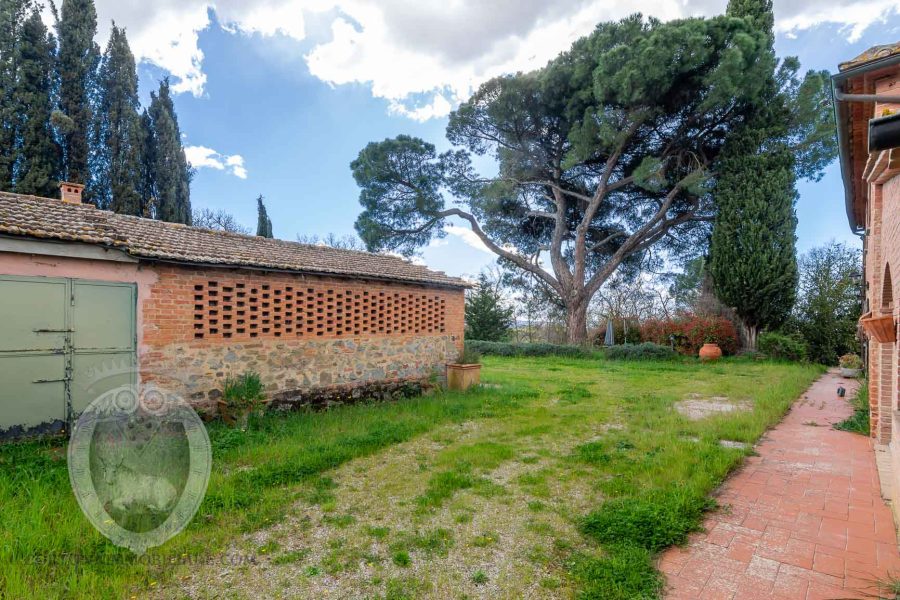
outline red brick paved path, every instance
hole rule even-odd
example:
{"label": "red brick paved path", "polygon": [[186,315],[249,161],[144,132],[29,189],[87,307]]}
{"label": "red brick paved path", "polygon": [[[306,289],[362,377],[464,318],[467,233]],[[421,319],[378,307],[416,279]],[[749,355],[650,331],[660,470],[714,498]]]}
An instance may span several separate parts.
{"label": "red brick paved path", "polygon": [[820,378],[794,405],[789,415],[756,446],[758,456],[748,458],[744,467],[726,481],[717,496],[718,502],[731,508],[712,514],[705,522],[706,533],[694,535],[686,547],[670,549],[660,559],[659,568],[667,577],[667,599],[801,599],[878,597],[878,589],[873,583],[890,573],[900,577],[900,556],[891,512],[882,499],[871,440],[862,436],[834,430],[831,426],[853,412],[846,401],[836,396],[837,385],[846,385],[849,397],[856,385],[831,373]]}

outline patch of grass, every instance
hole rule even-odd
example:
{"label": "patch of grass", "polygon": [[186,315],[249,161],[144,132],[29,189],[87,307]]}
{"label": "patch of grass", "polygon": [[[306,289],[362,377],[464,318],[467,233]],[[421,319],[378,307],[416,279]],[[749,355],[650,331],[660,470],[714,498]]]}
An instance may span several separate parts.
{"label": "patch of grass", "polygon": [[693,494],[684,490],[675,489],[646,496],[608,500],[596,511],[583,518],[582,529],[585,533],[603,544],[637,546],[652,553],[670,546],[683,543],[689,533],[699,530],[703,513],[714,507],[714,502],[703,495]]}
{"label": "patch of grass", "polygon": [[392,555],[392,562],[396,565],[402,567],[407,567],[411,565],[411,560],[410,556],[408,552],[404,550],[396,550]]}
{"label": "patch of grass", "polygon": [[572,574],[583,585],[579,597],[583,600],[626,600],[658,598],[662,588],[662,577],[654,567],[651,553],[645,549],[633,546],[613,546],[608,548],[604,556],[597,557],[579,556],[574,558],[571,565]]}
{"label": "patch of grass", "polygon": [[870,411],[868,395],[868,380],[861,380],[858,392],[852,402],[854,409],[854,413],[847,419],[835,425],[835,428],[841,430],[868,436],[870,435]]}
{"label": "patch of grass", "polygon": [[386,538],[390,531],[389,527],[366,526],[365,529],[366,534],[376,539],[381,540]]}
{"label": "patch of grass", "polygon": [[[489,510],[528,510],[526,529],[545,538],[538,559],[555,568],[565,565],[572,576],[560,584],[589,598],[653,598],[660,578],[652,567],[653,554],[700,525],[705,497],[743,460],[745,453],[720,447],[719,439],[752,443],[783,416],[791,403],[822,370],[815,366],[726,360],[707,366],[690,359],[675,361],[606,361],[593,355],[589,358],[564,357],[518,358],[485,357],[482,375],[488,385],[462,394],[444,393],[392,403],[375,403],[341,407],[324,412],[272,415],[253,420],[245,433],[212,424],[209,428],[214,457],[210,489],[195,519],[184,532],[142,560],[108,543],[83,518],[69,488],[64,445],[57,440],[0,447],[0,593],[11,598],[93,598],[141,596],[153,581],[160,587],[187,568],[171,569],[172,561],[202,562],[224,551],[242,534],[273,525],[299,500],[319,505],[334,527],[347,521],[338,511],[342,488],[332,480],[334,467],[414,438],[437,439],[446,449],[412,464],[411,476],[427,482],[420,496],[401,498],[399,508],[412,507],[416,533],[381,527],[359,527],[362,534],[388,543],[387,562],[397,551],[437,561],[454,545],[454,529],[428,529],[430,513],[443,505],[458,524],[471,522],[474,512],[457,505],[468,499],[460,490],[489,497],[506,491],[485,476],[511,460],[518,466],[540,463],[544,466],[513,480],[524,489],[495,500],[477,500]],[[672,408],[689,394],[727,397],[747,403],[751,409],[690,422]],[[580,521],[585,538],[558,524],[558,510],[578,514],[564,495],[572,484],[585,485],[607,500]],[[329,546],[321,565],[306,567],[306,577],[355,568],[366,556],[358,548]],[[397,599],[427,595],[429,583],[401,579],[377,583],[383,595]],[[599,545],[595,556],[571,557],[588,540]],[[435,469],[430,478],[416,470],[416,464]],[[491,437],[478,433],[489,418]],[[300,519],[297,527],[312,527],[310,519]],[[290,555],[273,552],[273,562]],[[465,428],[438,426],[473,423]]]}
{"label": "patch of grass", "polygon": [[9,598],[86,599],[129,596],[146,589],[151,581],[162,587],[176,571],[171,566],[185,561],[198,562],[224,551],[235,537],[279,522],[297,498],[321,505],[324,510],[333,510],[337,489],[327,472],[357,457],[363,457],[446,424],[513,412],[539,396],[539,390],[511,381],[501,389],[475,389],[463,394],[448,392],[388,403],[367,403],[334,408],[328,411],[275,414],[251,420],[248,431],[233,430],[216,423],[207,424],[213,451],[213,468],[207,494],[194,520],[181,534],[141,558],[108,542],[83,516],[71,491],[65,458],[65,439],[51,439],[0,446],[0,553],[0,594]]}
{"label": "patch of grass", "polygon": [[488,576],[481,569],[472,574],[472,580],[474,584],[478,585],[482,585],[488,582]]}
{"label": "patch of grass", "polygon": [[482,534],[475,536],[472,540],[471,545],[476,547],[483,548],[496,544],[499,539],[498,534],[491,532],[483,532]]}
{"label": "patch of grass", "polygon": [[322,518],[324,522],[342,529],[347,527],[355,522],[356,520],[354,516],[347,514],[342,515],[326,515]]}
{"label": "patch of grass", "polygon": [[278,565],[289,564],[299,562],[303,560],[308,555],[308,551],[304,550],[297,550],[295,551],[290,551],[273,558],[271,563]]}

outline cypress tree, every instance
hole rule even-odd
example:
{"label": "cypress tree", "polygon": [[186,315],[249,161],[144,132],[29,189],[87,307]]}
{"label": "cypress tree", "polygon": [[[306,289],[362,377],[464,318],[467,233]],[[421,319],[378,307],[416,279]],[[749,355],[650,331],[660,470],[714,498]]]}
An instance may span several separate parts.
{"label": "cypress tree", "polygon": [[264,197],[260,194],[257,199],[258,217],[257,232],[255,235],[268,238],[273,238],[272,224],[271,220],[268,216],[264,202]]}
{"label": "cypress tree", "polygon": [[153,126],[149,111],[145,108],[141,114],[140,123],[141,142],[139,194],[141,206],[141,216],[151,218],[155,211],[155,190],[154,185],[155,147],[153,135]]}
{"label": "cypress tree", "polygon": [[0,191],[13,191],[13,171],[18,149],[18,140],[19,108],[16,102],[15,95],[17,74],[18,44],[21,30],[27,14],[32,4],[32,0],[0,0]]}
{"label": "cypress tree", "polygon": [[181,136],[170,93],[169,79],[164,79],[160,84],[159,93],[152,93],[149,113],[151,122],[153,163],[152,168],[153,189],[156,195],[155,215],[158,220],[191,224],[190,188],[191,170],[187,162],[181,140]]}
{"label": "cypress tree", "polygon": [[758,28],[768,34],[773,71],[761,102],[747,108],[744,122],[732,133],[721,158],[715,196],[718,212],[711,239],[709,269],[715,283],[716,293],[725,304],[733,308],[742,323],[748,348],[755,349],[757,336],[761,328],[778,326],[786,319],[794,303],[798,278],[796,251],[795,180],[793,155],[785,141],[788,130],[789,114],[784,97],[778,90],[774,69],[772,0],[730,0],[727,15],[748,19]]}
{"label": "cypress tree", "polygon": [[97,182],[95,188],[95,200],[98,205],[118,213],[140,215],[144,212],[141,200],[141,155],[143,140],[139,111],[138,82],[134,57],[129,47],[124,30],[113,24],[108,44],[102,60],[98,81],[99,86],[96,136],[98,144]]}
{"label": "cypress tree", "polygon": [[60,150],[55,140],[51,124],[54,53],[54,40],[43,23],[38,11],[34,10],[22,27],[18,52],[15,103],[19,110],[20,145],[15,166],[15,190],[20,193],[51,197],[57,192],[60,161]]}
{"label": "cypress tree", "polygon": [[97,18],[93,0],[63,0],[58,26],[59,50],[58,63],[60,86],[60,110],[68,118],[66,127],[62,134],[64,157],[64,176],[66,180],[87,185],[84,199],[90,199],[92,186],[90,163],[90,135],[93,125],[92,101],[95,94],[97,70],[101,51],[94,41],[97,31]]}

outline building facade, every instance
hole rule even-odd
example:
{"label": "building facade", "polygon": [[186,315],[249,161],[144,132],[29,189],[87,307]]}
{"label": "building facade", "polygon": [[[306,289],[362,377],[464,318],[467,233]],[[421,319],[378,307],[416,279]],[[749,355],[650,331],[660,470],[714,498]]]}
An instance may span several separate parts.
{"label": "building facade", "polygon": [[435,383],[463,347],[465,282],[397,258],[202,229],[111,213],[80,204],[77,191],[63,187],[63,201],[0,193],[0,381],[0,437],[58,431],[104,390],[131,382],[153,383],[182,396],[202,411],[212,415],[226,378],[249,371],[259,372],[270,398],[278,404],[314,404],[389,393],[411,383]]}
{"label": "building facade", "polygon": [[[900,135],[893,142],[891,131],[897,131],[900,124],[900,43],[874,47],[857,58],[840,65],[839,73],[832,78],[847,212],[851,229],[863,239],[864,313],[859,323],[866,339],[865,348],[868,377],[872,437],[879,443],[890,445],[894,465],[900,465],[900,396],[898,380],[900,354],[897,343],[897,324],[900,306],[894,299],[900,268]],[[900,481],[893,481],[894,488],[900,493]]]}

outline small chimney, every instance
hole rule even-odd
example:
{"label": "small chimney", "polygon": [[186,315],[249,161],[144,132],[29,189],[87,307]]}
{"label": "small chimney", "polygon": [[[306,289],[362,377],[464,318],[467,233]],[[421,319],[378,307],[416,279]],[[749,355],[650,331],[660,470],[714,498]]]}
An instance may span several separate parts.
{"label": "small chimney", "polygon": [[81,184],[66,182],[60,182],[60,196],[62,201],[67,203],[78,204],[82,204],[82,193],[85,186]]}

